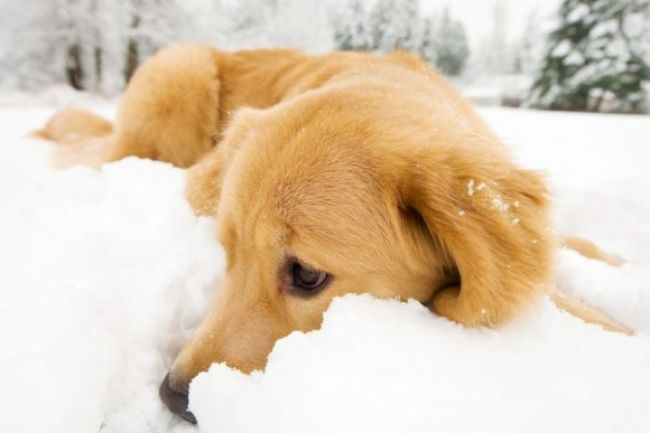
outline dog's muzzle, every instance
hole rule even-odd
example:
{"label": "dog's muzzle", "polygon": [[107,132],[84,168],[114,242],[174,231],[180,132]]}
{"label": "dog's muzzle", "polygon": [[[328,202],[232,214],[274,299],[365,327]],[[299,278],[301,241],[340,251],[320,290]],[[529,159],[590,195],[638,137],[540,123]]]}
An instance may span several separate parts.
{"label": "dog's muzzle", "polygon": [[193,424],[197,423],[195,416],[190,412],[188,410],[188,396],[189,390],[187,385],[179,385],[168,373],[162,382],[159,389],[159,395],[161,400],[169,409],[173,413]]}

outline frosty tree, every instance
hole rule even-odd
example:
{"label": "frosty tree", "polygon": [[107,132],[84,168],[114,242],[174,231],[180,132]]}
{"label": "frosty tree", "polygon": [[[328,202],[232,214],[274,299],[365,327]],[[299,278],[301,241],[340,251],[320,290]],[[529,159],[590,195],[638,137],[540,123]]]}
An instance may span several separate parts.
{"label": "frosty tree", "polygon": [[64,82],[77,89],[115,93],[121,89],[138,64],[160,47],[182,36],[186,20],[177,0],[115,0],[110,2],[98,0],[24,0],[20,2],[0,0],[0,14],[15,17],[10,28],[0,28],[0,36],[6,49],[0,54],[0,71],[11,71],[12,81],[2,83],[7,87],[32,90],[56,83]]}
{"label": "frosty tree", "polygon": [[447,7],[440,16],[434,20],[430,31],[428,37],[432,39],[430,43],[433,47],[435,54],[434,64],[445,74],[453,76],[461,75],[469,54],[469,46],[465,29],[461,22],[452,18]]}
{"label": "frosty tree", "polygon": [[421,35],[422,21],[419,15],[419,0],[378,0],[371,13],[370,18],[371,24],[373,31],[374,47],[382,52],[386,52],[398,49],[406,49],[417,50],[421,42]]}
{"label": "frosty tree", "polygon": [[650,61],[648,56],[650,8],[650,0],[564,0],[560,9],[560,25],[549,37],[549,48],[533,86],[529,99],[531,105],[542,108],[562,110],[637,112],[643,111],[650,83]]}
{"label": "frosty tree", "polygon": [[438,57],[437,51],[438,45],[436,42],[437,36],[435,25],[432,18],[424,18],[422,25],[422,32],[420,44],[418,51],[419,55],[425,60],[432,65],[435,65]]}
{"label": "frosty tree", "polygon": [[531,76],[536,73],[542,60],[544,53],[544,49],[542,33],[540,26],[540,18],[537,11],[532,11],[528,16],[525,22],[523,34],[514,49],[513,69],[515,73]]}
{"label": "frosty tree", "polygon": [[128,80],[140,63],[154,53],[160,48],[184,36],[185,23],[189,22],[188,17],[184,14],[184,10],[180,5],[179,0],[125,0],[125,6],[128,16],[128,24],[125,34],[127,42],[126,49],[126,63],[124,69],[124,77]]}
{"label": "frosty tree", "polygon": [[174,42],[193,42],[209,44],[226,49],[235,49],[267,46],[290,46],[325,51],[332,48],[332,31],[326,9],[329,3],[317,0],[215,0],[196,2],[177,0],[0,0],[0,85],[3,89],[36,91],[52,85],[65,83],[75,88],[111,94],[118,93],[137,67],[160,48]]}
{"label": "frosty tree", "polygon": [[339,49],[348,50],[370,50],[374,48],[373,34],[369,19],[369,15],[360,0],[353,0],[342,6],[340,10],[333,16],[334,38],[334,42]]}
{"label": "frosty tree", "polygon": [[348,0],[333,17],[335,45],[339,49],[376,51],[385,53],[401,49],[410,50],[419,54],[424,60],[437,67],[444,73],[450,75],[459,75],[463,70],[469,54],[469,47],[465,29],[461,22],[453,18],[447,8],[440,14],[425,18],[420,15],[419,0],[380,0],[371,8],[365,9],[361,0]]}

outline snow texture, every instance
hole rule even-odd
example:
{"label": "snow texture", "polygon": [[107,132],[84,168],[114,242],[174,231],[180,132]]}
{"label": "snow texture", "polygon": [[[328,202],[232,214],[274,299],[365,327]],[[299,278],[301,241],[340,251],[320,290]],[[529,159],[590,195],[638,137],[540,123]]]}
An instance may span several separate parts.
{"label": "snow texture", "polygon": [[[173,357],[207,311],[225,260],[214,236],[217,222],[195,217],[183,199],[184,172],[165,164],[131,158],[94,170],[81,167],[57,172],[47,167],[51,144],[24,137],[24,133],[42,123],[54,108],[25,104],[16,109],[17,99],[9,107],[0,103],[0,330],[1,431],[30,433],[135,432],[356,432],[574,432],[579,431],[645,433],[650,431],[650,257],[650,175],[647,171],[650,120],[646,117],[599,116],[488,109],[482,113],[514,150],[516,158],[527,167],[546,169],[555,191],[557,228],[561,231],[590,238],[628,261],[617,269],[564,250],[558,258],[558,281],[567,291],[587,301],[636,330],[636,337],[612,334],[567,315],[544,299],[502,330],[466,329],[433,315],[416,302],[379,301],[366,296],[338,298],[327,312],[321,331],[293,334],[277,342],[266,371],[247,376],[219,364],[193,382],[189,399],[200,424],[196,428],[173,417],[158,400],[157,387]],[[86,101],[100,111],[111,115],[115,106]]]}

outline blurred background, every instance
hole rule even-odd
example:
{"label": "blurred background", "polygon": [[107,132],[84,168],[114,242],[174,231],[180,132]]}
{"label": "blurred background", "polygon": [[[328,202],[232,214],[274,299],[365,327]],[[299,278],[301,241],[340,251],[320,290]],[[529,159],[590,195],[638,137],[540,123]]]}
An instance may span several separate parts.
{"label": "blurred background", "polygon": [[5,95],[42,94],[63,86],[109,97],[119,95],[136,68],[159,48],[173,42],[201,42],[229,49],[282,46],[294,47],[317,53],[336,49],[385,52],[397,49],[413,50],[451,78],[469,98],[481,105],[499,105],[557,110],[626,113],[650,113],[650,0],[239,0],[0,0],[0,92]]}

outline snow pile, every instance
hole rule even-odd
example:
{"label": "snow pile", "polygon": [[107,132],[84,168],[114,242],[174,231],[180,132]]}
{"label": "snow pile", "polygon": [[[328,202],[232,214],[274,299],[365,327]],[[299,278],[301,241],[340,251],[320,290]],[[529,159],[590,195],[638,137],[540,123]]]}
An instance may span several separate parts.
{"label": "snow pile", "polygon": [[[621,268],[612,268],[565,251],[560,255],[558,280],[564,288],[600,308],[639,332],[634,338],[604,332],[559,311],[545,299],[503,330],[466,329],[434,316],[417,304],[348,296],[333,303],[319,332],[293,334],[277,343],[265,372],[246,376],[219,364],[194,381],[189,399],[199,422],[198,429],[173,417],[158,400],[157,387],[174,356],[207,310],[223,265],[222,251],[214,239],[216,222],[195,217],[183,199],[184,171],[157,162],[129,159],[105,166],[101,171],[79,168],[57,172],[46,167],[50,144],[21,136],[42,123],[51,111],[28,104],[19,109],[0,108],[0,259],[0,378],[3,432],[170,432],[412,431],[541,431],[647,432],[650,427],[650,249],[648,149],[644,139],[650,135],[650,119],[642,117],[588,116],[491,109],[483,112],[527,167],[546,168],[557,191],[557,226],[561,231],[588,237],[629,261]],[[112,106],[101,106],[101,111],[111,113]]]}
{"label": "snow pile", "polygon": [[374,300],[369,297],[350,297],[336,300],[328,311],[321,332],[307,334],[295,333],[277,343],[264,374],[243,375],[220,365],[213,365],[208,374],[201,374],[192,384],[190,405],[205,432],[386,432],[538,432],[611,431],[644,432],[650,425],[650,404],[646,397],[649,386],[650,339],[625,337],[604,332],[559,312],[552,305],[544,305],[530,318],[518,321],[499,331],[464,329],[432,314],[417,302],[407,304]]}
{"label": "snow pile", "polygon": [[214,239],[215,221],[195,218],[183,199],[184,172],[167,165],[133,159],[107,166],[100,171],[83,168],[55,172],[47,168],[48,143],[17,138],[44,120],[42,110],[1,111],[3,123],[0,151],[0,310],[0,386],[3,390],[1,429],[8,432],[99,432],[124,432],[167,431],[176,424],[185,429],[158,401],[157,386],[177,351],[205,311],[223,261],[220,248]]}

